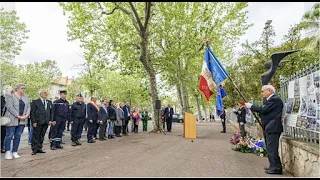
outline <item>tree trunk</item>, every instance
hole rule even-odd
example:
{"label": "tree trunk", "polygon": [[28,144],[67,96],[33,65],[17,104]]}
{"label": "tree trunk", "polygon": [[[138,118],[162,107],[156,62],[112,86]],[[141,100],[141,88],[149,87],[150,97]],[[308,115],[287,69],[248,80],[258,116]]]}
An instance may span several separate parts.
{"label": "tree trunk", "polygon": [[183,103],[181,90],[179,85],[177,82],[176,87],[177,91],[178,99],[180,103],[180,108],[179,108],[181,113],[182,111],[183,113]]}
{"label": "tree trunk", "polygon": [[188,91],[186,86],[183,82],[183,85],[181,89],[182,89],[183,99],[184,104],[183,113],[186,112],[190,112],[189,101]]}
{"label": "tree trunk", "polygon": [[141,49],[140,54],[140,58],[139,58],[143,65],[145,69],[148,76],[149,83],[150,87],[149,89],[151,96],[151,100],[153,111],[153,116],[155,121],[154,128],[155,131],[158,131],[159,123],[159,110],[157,110],[155,105],[157,100],[159,99],[158,96],[157,86],[155,73],[151,59],[148,52],[148,36],[146,32],[141,34],[143,35],[142,36],[140,44]]}
{"label": "tree trunk", "polygon": [[194,96],[196,101],[198,113],[199,122],[202,118],[202,115],[200,106],[199,99],[198,95],[197,94]]}

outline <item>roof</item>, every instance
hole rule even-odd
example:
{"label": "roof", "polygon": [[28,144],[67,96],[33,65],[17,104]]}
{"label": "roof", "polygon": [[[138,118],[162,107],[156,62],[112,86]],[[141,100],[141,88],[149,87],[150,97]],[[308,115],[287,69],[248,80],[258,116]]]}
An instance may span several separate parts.
{"label": "roof", "polygon": [[71,84],[72,80],[71,78],[68,78],[68,76],[66,77],[62,77],[56,82],[52,82],[52,84],[56,84],[66,86]]}

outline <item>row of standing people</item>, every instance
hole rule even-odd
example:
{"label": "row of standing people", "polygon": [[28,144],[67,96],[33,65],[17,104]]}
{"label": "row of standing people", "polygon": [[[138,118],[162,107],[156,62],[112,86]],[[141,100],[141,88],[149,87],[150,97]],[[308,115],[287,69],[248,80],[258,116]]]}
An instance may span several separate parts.
{"label": "row of standing people", "polygon": [[[88,143],[94,143],[93,136],[96,136],[98,127],[99,129],[99,139],[103,140],[107,139],[105,135],[107,126],[107,123],[109,125],[108,132],[108,138],[110,139],[114,138],[113,131],[114,123],[116,126],[116,136],[120,137],[121,129],[123,129],[123,134],[127,135],[127,128],[130,117],[137,121],[140,115],[138,111],[130,111],[130,106],[128,105],[122,106],[120,102],[117,108],[115,107],[113,99],[109,101],[109,106],[106,106],[106,100],[102,100],[102,104],[99,108],[96,104],[97,97],[93,97],[91,102],[85,105],[83,101],[83,97],[79,94],[76,98],[76,102],[69,109],[69,103],[66,99],[67,91],[60,91],[60,99],[53,102],[47,99],[48,92],[44,89],[39,91],[40,98],[32,101],[31,104],[28,97],[24,94],[25,88],[25,84],[16,84],[14,93],[12,88],[7,85],[4,89],[4,94],[1,98],[1,116],[9,117],[11,123],[1,126],[1,144],[2,152],[5,152],[5,159],[19,158],[18,151],[20,143],[20,138],[29,117],[30,117],[33,129],[31,143],[32,155],[39,153],[46,153],[42,150],[44,137],[49,126],[50,126],[49,137],[51,141],[50,146],[52,150],[62,149],[61,142],[63,133],[66,125],[66,121],[69,121],[72,125],[71,135],[72,145],[81,145],[80,140],[84,123],[86,123],[88,128],[87,137]],[[138,133],[138,123],[134,125],[134,131]],[[11,141],[13,138],[13,146],[11,150]]]}

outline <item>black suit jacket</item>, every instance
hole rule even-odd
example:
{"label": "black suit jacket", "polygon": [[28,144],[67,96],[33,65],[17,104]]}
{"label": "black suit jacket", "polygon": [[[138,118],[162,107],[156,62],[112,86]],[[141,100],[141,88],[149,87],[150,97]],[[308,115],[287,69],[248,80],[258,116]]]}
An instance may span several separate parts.
{"label": "black suit jacket", "polygon": [[283,107],[283,103],[281,99],[278,96],[274,95],[269,99],[270,100],[265,101],[264,105],[260,107],[252,105],[251,110],[251,111],[256,112],[258,112],[260,115],[264,131],[267,133],[279,133],[283,132],[283,126],[281,120],[282,113]]}
{"label": "black suit jacket", "polygon": [[98,110],[90,103],[87,104],[87,109],[88,121],[90,120],[97,121],[98,119]]}
{"label": "black suit jacket", "polygon": [[108,119],[107,106],[105,110],[101,105],[98,115],[98,118],[99,120],[104,122],[105,123]]}
{"label": "black suit jacket", "polygon": [[242,122],[245,123],[246,123],[246,109],[243,107],[242,107],[237,110],[239,111],[234,112],[237,116],[238,123]]}
{"label": "black suit jacket", "polygon": [[169,108],[167,108],[169,107],[165,108],[165,115],[166,119],[171,118],[172,118],[172,117],[174,113],[173,109],[171,106],[169,111]]}
{"label": "black suit jacket", "polygon": [[33,123],[37,123],[37,125],[39,125],[48,124],[50,120],[51,122],[53,119],[51,118],[53,118],[52,114],[53,114],[52,102],[49,100],[46,101],[47,105],[46,103],[47,108],[46,111],[44,105],[41,99],[40,98],[36,100],[34,100],[32,101],[31,106],[31,110],[30,114],[31,120],[32,125]]}

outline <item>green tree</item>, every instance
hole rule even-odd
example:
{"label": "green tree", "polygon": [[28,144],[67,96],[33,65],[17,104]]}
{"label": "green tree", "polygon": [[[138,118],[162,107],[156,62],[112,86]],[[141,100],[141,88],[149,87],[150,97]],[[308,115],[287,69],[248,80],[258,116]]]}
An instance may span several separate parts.
{"label": "green tree", "polygon": [[56,62],[56,61],[51,60],[47,60],[44,62],[40,62],[42,63],[36,62],[32,64],[22,65],[18,66],[20,70],[19,78],[19,83],[24,83],[26,86],[26,93],[29,97],[31,99],[35,99],[39,97],[39,90],[43,88],[48,89],[53,81],[57,81],[61,76],[61,72]]}
{"label": "green tree", "polygon": [[25,23],[19,21],[20,18],[17,15],[16,11],[5,11],[4,8],[0,8],[0,40],[1,38],[0,47],[0,61],[9,60],[13,59],[14,57],[20,53],[22,44],[25,43],[25,40],[28,39],[27,33],[30,31],[26,29],[26,27]]}

